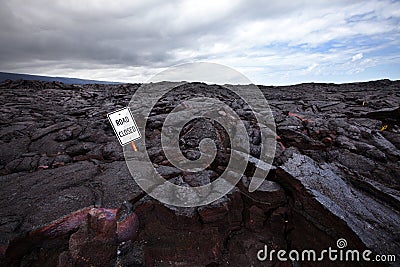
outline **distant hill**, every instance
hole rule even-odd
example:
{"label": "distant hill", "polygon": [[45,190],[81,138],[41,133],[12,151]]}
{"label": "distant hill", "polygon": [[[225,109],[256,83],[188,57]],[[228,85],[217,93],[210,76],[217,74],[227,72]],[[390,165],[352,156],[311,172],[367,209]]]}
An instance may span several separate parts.
{"label": "distant hill", "polygon": [[22,74],[12,73],[0,72],[0,83],[6,80],[31,80],[48,81],[50,82],[54,81],[61,82],[65,84],[95,84],[93,83],[100,84],[119,84],[119,82],[100,81],[96,80],[90,80],[74,78],[62,77],[58,77],[42,76],[36,75]]}

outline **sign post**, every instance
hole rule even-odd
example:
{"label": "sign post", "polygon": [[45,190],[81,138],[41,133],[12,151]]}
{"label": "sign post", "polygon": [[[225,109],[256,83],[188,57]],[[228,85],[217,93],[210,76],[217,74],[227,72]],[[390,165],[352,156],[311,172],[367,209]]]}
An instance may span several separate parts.
{"label": "sign post", "polygon": [[141,135],[136,123],[129,108],[123,108],[113,112],[106,114],[122,147],[130,142],[132,148],[136,153],[137,148],[134,141],[140,139]]}

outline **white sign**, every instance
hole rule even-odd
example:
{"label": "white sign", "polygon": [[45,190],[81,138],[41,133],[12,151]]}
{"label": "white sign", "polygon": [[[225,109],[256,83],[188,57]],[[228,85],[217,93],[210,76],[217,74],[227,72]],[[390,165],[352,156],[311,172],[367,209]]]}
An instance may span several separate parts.
{"label": "white sign", "polygon": [[121,145],[125,145],[131,142],[141,138],[141,135],[136,123],[129,108],[123,108],[116,111],[107,114],[108,118],[110,121]]}

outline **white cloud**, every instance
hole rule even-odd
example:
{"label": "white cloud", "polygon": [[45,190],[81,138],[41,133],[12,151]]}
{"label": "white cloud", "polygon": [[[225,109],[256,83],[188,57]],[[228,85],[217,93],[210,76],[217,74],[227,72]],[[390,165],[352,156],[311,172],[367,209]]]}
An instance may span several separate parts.
{"label": "white cloud", "polygon": [[359,60],[363,58],[363,53],[358,53],[352,57],[352,60],[353,62]]}
{"label": "white cloud", "polygon": [[387,0],[379,1],[292,1],[230,0],[214,1],[163,1],[159,0],[141,1],[120,0],[111,2],[102,0],[93,1],[56,1],[44,0],[36,1],[6,0],[0,13],[0,70],[40,74],[57,75],[96,79],[138,82],[147,80],[153,74],[171,65],[198,60],[216,62],[230,66],[242,71],[257,83],[285,83],[285,79],[295,82],[300,82],[312,77],[316,79],[341,79],[346,76],[350,80],[354,72],[362,72],[372,67],[385,64],[399,64],[400,30],[400,2]]}

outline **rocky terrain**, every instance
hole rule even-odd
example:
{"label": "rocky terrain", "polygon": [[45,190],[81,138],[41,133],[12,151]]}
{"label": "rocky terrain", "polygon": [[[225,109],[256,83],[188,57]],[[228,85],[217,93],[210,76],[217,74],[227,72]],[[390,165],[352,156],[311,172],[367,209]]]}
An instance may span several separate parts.
{"label": "rocky terrain", "polygon": [[[248,128],[251,156],[245,173],[240,181],[228,195],[208,205],[196,208],[179,208],[163,204],[145,194],[136,183],[127,167],[122,149],[107,119],[107,113],[126,106],[141,84],[101,85],[67,85],[56,82],[20,81],[0,83],[0,265],[7,266],[310,266],[318,264],[310,262],[280,262],[275,258],[271,261],[259,262],[257,252],[262,248],[291,250],[336,248],[336,240],[346,238],[348,249],[370,249],[375,254],[396,255],[398,262],[374,263],[370,266],[400,265],[400,82],[385,80],[362,83],[342,84],[305,84],[281,87],[259,86],[268,101],[274,116],[276,127],[276,151],[273,166],[266,181],[254,192],[248,193],[247,186],[255,168],[263,167],[259,160],[260,132],[254,125],[254,117],[246,104],[236,99],[229,102]],[[195,174],[180,171],[167,160],[160,146],[160,131],[165,117],[183,98],[204,93],[216,98],[226,99],[229,95],[224,87],[193,83],[182,86],[157,104],[147,121],[144,139],[148,154],[157,172],[165,178],[181,185],[192,186],[204,185],[216,179],[225,169],[230,153],[237,153],[226,140],[229,133],[210,120],[196,120],[182,130],[180,148],[185,157],[194,159],[199,156],[198,145],[203,137],[213,138],[218,149],[215,159],[206,170]],[[136,175],[143,177],[147,175],[139,156],[131,160],[137,168]],[[367,262],[346,262],[345,266],[368,266]],[[340,262],[326,261],[323,266],[344,266]],[[144,151],[140,146],[137,156]]]}

